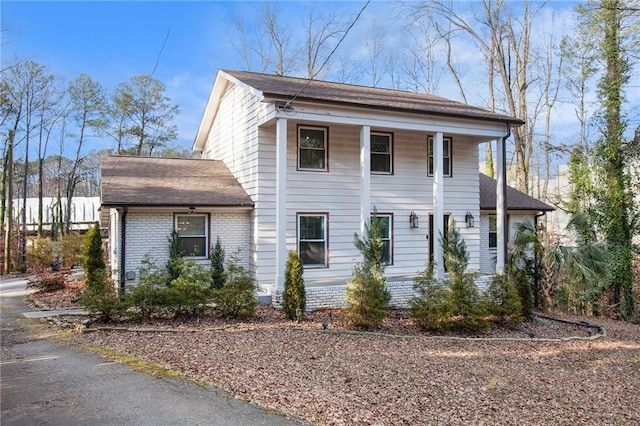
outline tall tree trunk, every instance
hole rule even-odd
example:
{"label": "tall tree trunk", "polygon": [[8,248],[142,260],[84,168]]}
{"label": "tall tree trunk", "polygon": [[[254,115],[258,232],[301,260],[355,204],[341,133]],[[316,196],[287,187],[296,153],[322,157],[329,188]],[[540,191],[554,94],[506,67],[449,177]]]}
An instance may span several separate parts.
{"label": "tall tree trunk", "polygon": [[11,269],[11,243],[12,237],[13,217],[12,213],[13,203],[13,147],[15,132],[12,128],[9,132],[9,136],[6,157],[7,155],[7,191],[7,212],[5,218],[5,230],[4,234],[5,238],[4,251],[4,262],[3,273],[9,273]]}

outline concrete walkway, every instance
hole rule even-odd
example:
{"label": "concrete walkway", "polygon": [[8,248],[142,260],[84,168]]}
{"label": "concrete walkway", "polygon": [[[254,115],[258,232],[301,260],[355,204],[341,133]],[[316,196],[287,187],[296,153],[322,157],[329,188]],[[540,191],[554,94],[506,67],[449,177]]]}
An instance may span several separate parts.
{"label": "concrete walkway", "polygon": [[[257,406],[241,401],[213,386],[202,387],[179,380],[166,378],[158,379],[139,373],[124,365],[110,362],[62,341],[46,338],[50,331],[41,320],[25,317],[26,305],[23,300],[26,290],[26,280],[5,280],[0,283],[1,334],[0,391],[0,413],[2,425],[44,424],[53,425],[231,425],[302,425],[307,423],[269,412]],[[43,313],[50,316],[53,310]]]}

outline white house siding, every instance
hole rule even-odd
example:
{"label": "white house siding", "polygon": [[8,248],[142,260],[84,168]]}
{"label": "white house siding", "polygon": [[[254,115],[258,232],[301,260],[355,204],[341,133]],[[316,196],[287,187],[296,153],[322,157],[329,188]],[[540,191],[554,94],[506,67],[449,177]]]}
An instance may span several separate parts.
{"label": "white house siding", "polygon": [[[329,172],[297,171],[297,124],[319,125],[314,123],[300,123],[288,119],[287,147],[287,250],[297,250],[297,213],[328,213],[329,268],[309,268],[305,270],[305,281],[309,287],[345,283],[360,256],[353,244],[353,236],[360,228],[359,126],[329,125],[328,160]],[[432,178],[427,176],[427,133],[396,131],[394,135],[394,175],[371,175],[371,204],[381,213],[393,214],[394,263],[386,269],[390,279],[412,276],[426,268],[428,257],[428,216],[432,211]],[[253,222],[252,252],[256,275],[261,287],[272,289],[275,275],[275,127],[271,125],[260,128],[259,183],[255,198],[256,207]],[[445,213],[453,215],[470,251],[471,269],[479,270],[479,228],[464,228],[464,216],[468,210],[477,218],[479,205],[477,162],[473,142],[454,136],[453,147],[454,177],[445,179]],[[420,217],[419,229],[409,229],[409,215],[414,210]]]}
{"label": "white house siding", "polygon": [[[126,281],[127,286],[135,285],[139,278],[139,272],[144,258],[148,257],[159,266],[164,266],[169,258],[169,245],[168,238],[174,228],[174,214],[179,213],[184,214],[184,211],[150,211],[140,212],[130,209],[127,215],[126,232],[126,267],[125,272],[135,272],[135,279]],[[247,265],[249,260],[249,247],[250,239],[249,224],[250,212],[245,210],[240,212],[211,212],[209,226],[209,245],[215,244],[217,237],[219,236],[226,255],[227,261],[235,253],[243,265]],[[209,259],[198,259],[197,263],[209,267]]]}
{"label": "white house siding", "polygon": [[[249,241],[242,252],[250,252],[243,255],[247,266],[261,282],[260,276],[265,276],[266,268],[269,264],[273,265],[274,261],[269,259],[274,249],[269,250],[261,245],[264,235],[261,228],[268,226],[268,220],[258,214],[264,201],[261,192],[269,191],[262,182],[262,174],[275,171],[275,159],[272,168],[259,163],[258,132],[262,135],[264,131],[258,127],[257,121],[262,105],[255,95],[236,86],[230,85],[229,89],[223,96],[218,112],[212,125],[202,154],[202,158],[222,160],[256,205],[250,221],[247,225],[248,237]],[[258,264],[265,267],[259,269]],[[262,236],[259,241],[257,235]],[[262,157],[266,154],[261,152]]]}

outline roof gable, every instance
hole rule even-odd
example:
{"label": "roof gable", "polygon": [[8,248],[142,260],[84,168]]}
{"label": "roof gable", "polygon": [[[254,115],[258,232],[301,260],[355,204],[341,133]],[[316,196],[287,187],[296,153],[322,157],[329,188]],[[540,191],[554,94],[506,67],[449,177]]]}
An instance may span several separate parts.
{"label": "roof gable", "polygon": [[[555,209],[545,203],[509,186],[507,188],[507,210],[534,211],[553,211]],[[497,181],[487,175],[480,173],[480,210],[496,210],[497,203],[496,200]]]}
{"label": "roof gable", "polygon": [[101,161],[101,191],[102,205],[125,206],[199,206],[252,207],[253,203],[249,196],[233,176],[223,162],[216,160],[172,158],[118,156],[102,156]]}

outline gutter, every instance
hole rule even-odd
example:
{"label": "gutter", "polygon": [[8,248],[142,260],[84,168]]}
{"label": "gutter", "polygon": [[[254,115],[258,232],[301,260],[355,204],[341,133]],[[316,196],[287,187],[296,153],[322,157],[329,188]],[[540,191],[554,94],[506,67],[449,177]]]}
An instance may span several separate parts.
{"label": "gutter", "polygon": [[501,232],[505,233],[503,240],[504,241],[502,249],[503,251],[505,263],[507,263],[508,259],[508,250],[507,237],[508,233],[507,224],[507,211],[508,207],[507,192],[507,175],[506,144],[507,139],[511,136],[511,122],[506,122],[507,129],[507,133],[502,139],[502,155],[501,159],[502,163],[502,170],[504,174],[504,178],[502,180],[502,192],[504,207],[500,214],[502,216],[502,220],[503,228]]}

